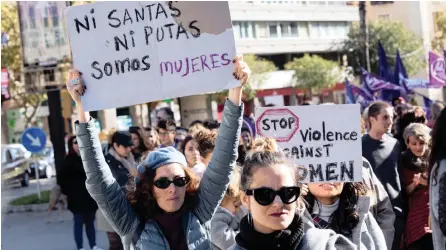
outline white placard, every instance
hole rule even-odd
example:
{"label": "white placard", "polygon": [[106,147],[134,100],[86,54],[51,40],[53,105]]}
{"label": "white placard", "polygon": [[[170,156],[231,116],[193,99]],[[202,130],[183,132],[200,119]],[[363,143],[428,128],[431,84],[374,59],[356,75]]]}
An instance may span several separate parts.
{"label": "white placard", "polygon": [[124,2],[102,2],[67,8],[66,14],[68,31],[71,44],[74,67],[83,73],[83,78],[87,86],[87,91],[82,100],[86,111],[98,110],[126,106],[170,98],[198,94],[232,88],[239,84],[232,75],[233,67],[232,60],[235,55],[235,47],[228,2],[142,2],[126,1]]}
{"label": "white placard", "polygon": [[317,105],[264,108],[256,108],[256,126],[259,136],[274,138],[278,141],[279,146],[299,169],[299,175],[302,182],[351,182],[362,181],[362,149],[360,123],[360,106],[356,104],[347,104],[343,105]]}

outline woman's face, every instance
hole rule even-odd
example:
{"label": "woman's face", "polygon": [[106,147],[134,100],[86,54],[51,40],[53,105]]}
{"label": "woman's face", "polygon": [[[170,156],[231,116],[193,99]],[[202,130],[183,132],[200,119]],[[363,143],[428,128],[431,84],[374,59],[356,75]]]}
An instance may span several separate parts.
{"label": "woman's face", "polygon": [[[181,181],[187,176],[181,165],[177,163],[172,163],[161,167],[156,170],[156,174],[154,178],[154,182],[153,193],[158,205],[163,211],[168,212],[174,212],[180,209],[184,202],[187,186],[187,184],[181,187],[177,186],[179,182],[185,184]],[[156,186],[158,181],[160,184],[172,182],[170,181],[175,181],[175,183],[171,183],[164,189]]]}
{"label": "woman's face", "polygon": [[[286,229],[290,225],[294,218],[297,205],[297,201],[290,204],[286,204],[282,202],[281,198],[277,195],[272,203],[265,206],[258,203],[252,195],[248,196],[245,192],[241,192],[241,199],[243,206],[247,208],[251,213],[254,223],[255,230],[261,233],[267,234],[274,231]],[[253,170],[252,181],[248,189],[269,188],[277,191],[283,187],[291,187],[296,186],[294,175],[289,167],[283,164],[277,164],[271,167],[259,167]]]}
{"label": "woman's face", "polygon": [[193,140],[189,140],[185,146],[184,154],[189,165],[192,167],[199,163],[200,163],[201,159],[199,151],[197,149],[197,143]]}
{"label": "woman's face", "polygon": [[154,130],[150,130],[152,131],[148,132],[148,141],[153,148],[154,146],[155,144],[156,146],[157,139],[158,141],[157,135]]}
{"label": "woman's face", "polygon": [[344,183],[340,182],[330,182],[328,183],[309,183],[308,185],[309,191],[317,200],[323,204],[328,205],[332,205],[337,199],[340,195],[343,189]]}
{"label": "woman's face", "polygon": [[76,137],[73,141],[73,145],[71,146],[73,146],[73,150],[79,155],[79,148],[78,143]]}
{"label": "woman's face", "polygon": [[139,147],[139,139],[138,135],[137,135],[133,133],[131,133],[132,140],[133,144],[133,147],[131,148],[136,149]]}
{"label": "woman's face", "polygon": [[409,136],[407,145],[408,147],[415,156],[420,157],[424,155],[427,149],[427,147],[428,145],[422,140],[414,136]]}

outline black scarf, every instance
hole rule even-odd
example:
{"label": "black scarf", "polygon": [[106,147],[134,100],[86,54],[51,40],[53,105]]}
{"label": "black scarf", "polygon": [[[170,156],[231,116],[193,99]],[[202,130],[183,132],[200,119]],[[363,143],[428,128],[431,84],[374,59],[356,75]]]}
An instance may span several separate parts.
{"label": "black scarf", "polygon": [[237,235],[235,239],[237,244],[244,248],[248,250],[297,250],[302,239],[304,235],[304,226],[300,216],[296,214],[292,222],[287,229],[279,231],[274,232],[270,234],[263,234],[256,231],[253,227],[252,222],[250,223],[248,220],[248,216],[246,216],[241,220],[240,225],[240,231]]}
{"label": "black scarf", "polygon": [[427,150],[425,154],[421,157],[418,157],[413,154],[410,149],[409,149],[402,153],[400,161],[402,166],[412,171],[416,171],[422,173],[428,171],[428,162],[429,150]]}

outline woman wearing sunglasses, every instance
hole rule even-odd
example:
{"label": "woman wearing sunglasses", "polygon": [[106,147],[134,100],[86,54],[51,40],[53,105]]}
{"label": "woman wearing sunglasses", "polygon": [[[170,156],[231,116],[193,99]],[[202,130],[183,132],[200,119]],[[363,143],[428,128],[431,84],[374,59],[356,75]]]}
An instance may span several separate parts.
{"label": "woman wearing sunglasses", "polygon": [[234,67],[233,77],[241,81],[241,86],[231,89],[224,108],[223,121],[218,133],[216,145],[212,159],[203,176],[199,187],[187,166],[186,158],[178,151],[171,146],[151,152],[143,163],[138,168],[138,175],[127,190],[127,198],[113,177],[105,161],[98,138],[97,133],[88,114],[83,112],[80,96],[84,95],[85,87],[80,80],[80,72],[71,70],[67,86],[68,90],[75,101],[79,116],[79,121],[76,125],[77,136],[87,176],[86,186],[88,190],[97,203],[110,223],[123,240],[124,249],[153,250],[182,250],[191,249],[204,250],[211,249],[210,234],[210,222],[225,193],[236,163],[237,148],[242,122],[243,108],[241,100],[242,86],[247,83],[250,73],[250,69],[240,56],[233,59]]}
{"label": "woman wearing sunglasses", "polygon": [[305,231],[301,216],[305,208],[298,185],[296,169],[293,165],[289,163],[282,151],[274,151],[267,148],[263,150],[257,150],[249,152],[245,160],[241,180],[241,201],[243,205],[250,212],[240,222],[240,231],[235,238],[236,244],[229,249],[233,250],[284,249],[288,250],[341,249],[356,249],[355,245],[345,237],[337,234],[331,230],[324,230],[312,228]]}

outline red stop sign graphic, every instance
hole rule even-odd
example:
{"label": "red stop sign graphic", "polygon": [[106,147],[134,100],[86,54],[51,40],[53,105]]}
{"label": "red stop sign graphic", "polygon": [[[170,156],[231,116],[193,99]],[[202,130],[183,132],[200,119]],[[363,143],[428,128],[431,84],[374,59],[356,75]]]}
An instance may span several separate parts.
{"label": "red stop sign graphic", "polygon": [[264,137],[274,138],[279,142],[286,142],[290,141],[295,134],[299,128],[299,118],[292,112],[286,108],[282,108],[278,109],[269,109],[264,111],[259,117],[256,122],[256,131],[258,131],[258,134]]}

